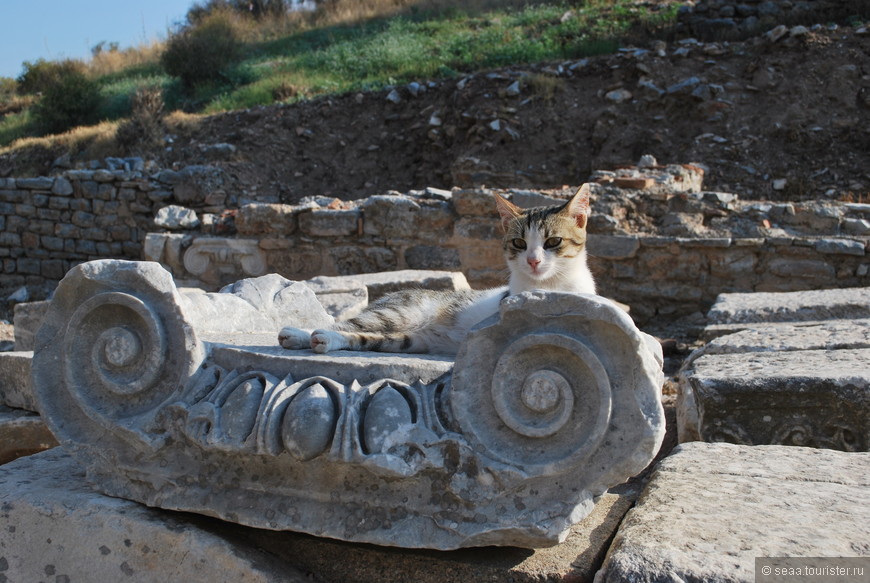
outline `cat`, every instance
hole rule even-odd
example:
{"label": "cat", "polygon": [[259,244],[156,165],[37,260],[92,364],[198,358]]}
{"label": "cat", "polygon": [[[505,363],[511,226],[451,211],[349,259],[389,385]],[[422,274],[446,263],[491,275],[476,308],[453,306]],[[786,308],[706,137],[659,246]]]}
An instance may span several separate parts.
{"label": "cat", "polygon": [[340,349],[389,352],[455,354],[471,327],[497,312],[500,301],[507,296],[534,289],[595,294],[595,283],[587,264],[586,243],[586,226],[590,201],[590,187],[586,183],[563,205],[523,210],[495,192],[495,201],[501,220],[504,253],[510,273],[509,286],[485,290],[440,291],[419,289],[399,291],[384,296],[371,304],[356,317],[336,323],[333,328],[308,331],[291,327],[284,327],[279,334],[279,344],[286,349],[312,348],[318,354]]}

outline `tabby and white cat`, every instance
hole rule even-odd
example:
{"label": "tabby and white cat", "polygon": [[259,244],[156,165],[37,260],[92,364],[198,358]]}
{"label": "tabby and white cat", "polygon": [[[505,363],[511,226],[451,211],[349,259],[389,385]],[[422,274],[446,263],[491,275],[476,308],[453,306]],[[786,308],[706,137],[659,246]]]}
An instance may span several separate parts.
{"label": "tabby and white cat", "polygon": [[496,193],[495,198],[504,232],[503,245],[510,273],[509,286],[487,290],[436,291],[420,289],[400,291],[386,295],[371,304],[358,316],[335,324],[333,328],[310,331],[289,327],[282,329],[279,335],[280,346],[290,349],[310,348],[319,353],[342,349],[393,352],[455,354],[469,331],[474,325],[497,312],[500,301],[506,296],[537,289],[568,292],[595,293],[595,285],[586,260],[586,227],[589,205],[589,186],[585,183],[564,205],[523,210]]}

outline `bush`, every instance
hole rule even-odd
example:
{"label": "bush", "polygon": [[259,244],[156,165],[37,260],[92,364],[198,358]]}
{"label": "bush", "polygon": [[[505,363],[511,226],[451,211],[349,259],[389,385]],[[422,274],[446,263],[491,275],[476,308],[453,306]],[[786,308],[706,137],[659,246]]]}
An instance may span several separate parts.
{"label": "bush", "polygon": [[84,74],[86,68],[82,62],[68,59],[63,61],[47,61],[42,58],[34,62],[25,61],[23,64],[25,71],[17,78],[19,94],[32,94],[45,92],[62,81],[66,77],[77,73]]}
{"label": "bush", "polygon": [[138,89],[132,99],[132,113],[130,118],[120,124],[116,132],[116,141],[126,153],[131,154],[138,150],[148,150],[161,145],[163,141],[164,126],[163,122],[164,114],[164,101],[161,89],[157,86],[147,86]]}
{"label": "bush", "polygon": [[101,98],[98,84],[90,79],[80,69],[72,69],[65,72],[53,83],[43,89],[42,96],[33,108],[33,116],[39,130],[45,133],[60,133],[80,125],[88,125],[98,121]]}
{"label": "bush", "polygon": [[167,73],[180,78],[186,88],[190,89],[200,84],[211,82],[224,78],[224,73],[238,58],[241,52],[241,44],[232,21],[228,16],[220,14],[210,17],[195,26],[186,27],[169,39],[166,49],[161,58],[161,62]]}

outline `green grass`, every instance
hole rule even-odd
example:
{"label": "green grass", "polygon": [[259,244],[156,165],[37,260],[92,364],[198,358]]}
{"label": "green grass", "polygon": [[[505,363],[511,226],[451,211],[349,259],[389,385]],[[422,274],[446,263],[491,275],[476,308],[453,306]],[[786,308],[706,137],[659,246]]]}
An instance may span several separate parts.
{"label": "green grass", "polygon": [[[376,89],[395,84],[448,77],[496,67],[575,58],[613,51],[637,30],[648,32],[669,27],[676,19],[676,6],[653,13],[627,0],[589,0],[585,3],[542,2],[519,9],[494,9],[470,14],[457,7],[430,12],[413,8],[397,16],[377,18],[353,25],[343,24],[303,30],[277,38],[246,43],[242,60],[224,73],[219,81],[189,91],[159,69],[159,64],[139,65],[99,78],[103,103],[99,118],[113,121],[130,115],[131,97],[143,85],[161,85],[168,110],[209,113],[247,108],[281,101],[290,102],[323,94]],[[27,114],[8,115],[0,121],[0,147],[34,131]],[[571,9],[573,17],[562,22],[562,16]]]}

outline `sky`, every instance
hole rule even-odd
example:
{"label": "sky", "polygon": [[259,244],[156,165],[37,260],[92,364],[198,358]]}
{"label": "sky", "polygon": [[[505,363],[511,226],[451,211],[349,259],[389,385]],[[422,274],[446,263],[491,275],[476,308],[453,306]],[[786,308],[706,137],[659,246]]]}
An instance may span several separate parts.
{"label": "sky", "polygon": [[184,20],[187,10],[194,4],[194,0],[0,0],[0,77],[18,77],[23,71],[23,62],[41,59],[60,60],[67,58],[90,59],[92,48],[100,42],[117,43],[121,49],[140,45],[156,39],[165,39],[169,28]]}

